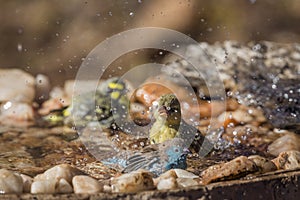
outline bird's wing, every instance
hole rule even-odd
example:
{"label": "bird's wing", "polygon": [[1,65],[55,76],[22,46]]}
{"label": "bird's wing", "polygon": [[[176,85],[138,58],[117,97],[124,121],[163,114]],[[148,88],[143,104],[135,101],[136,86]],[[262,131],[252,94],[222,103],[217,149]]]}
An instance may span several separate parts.
{"label": "bird's wing", "polygon": [[129,172],[134,171],[140,169],[145,169],[150,171],[154,173],[158,173],[157,172],[162,170],[162,166],[160,158],[160,156],[158,153],[158,151],[152,151],[154,152],[142,153],[137,153],[127,159],[127,166],[124,170],[124,172]]}

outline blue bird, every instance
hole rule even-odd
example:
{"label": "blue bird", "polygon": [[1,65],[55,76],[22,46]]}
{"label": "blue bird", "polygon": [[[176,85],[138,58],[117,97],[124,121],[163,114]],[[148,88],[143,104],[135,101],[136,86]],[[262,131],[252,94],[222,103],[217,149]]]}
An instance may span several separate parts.
{"label": "blue bird", "polygon": [[189,151],[185,146],[184,140],[180,138],[174,138],[174,139],[166,141],[162,143],[150,145],[139,151],[130,151],[122,152],[115,156],[102,161],[103,164],[110,166],[117,166],[127,173],[133,171],[140,169],[145,169],[151,172],[155,175],[158,176],[168,170],[176,168],[185,169],[187,168],[186,158]]}

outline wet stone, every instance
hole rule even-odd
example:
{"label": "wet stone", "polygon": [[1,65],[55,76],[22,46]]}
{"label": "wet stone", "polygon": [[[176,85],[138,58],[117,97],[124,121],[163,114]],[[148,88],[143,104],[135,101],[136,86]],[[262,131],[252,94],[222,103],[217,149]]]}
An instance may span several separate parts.
{"label": "wet stone", "polygon": [[158,190],[167,190],[176,189],[178,187],[176,179],[173,177],[169,177],[171,178],[162,179],[158,182],[157,187]]}
{"label": "wet stone", "polygon": [[33,180],[33,178],[29,176],[24,174],[20,174],[21,178],[22,176],[23,184],[23,192],[26,193],[30,193],[31,187]]}
{"label": "wet stone", "polygon": [[203,184],[207,184],[213,182],[223,180],[235,179],[236,178],[242,177],[250,173],[257,171],[257,168],[254,162],[250,160],[246,157],[244,156],[240,156],[228,162],[216,165],[211,166],[209,167],[201,173],[202,181]]}
{"label": "wet stone", "polygon": [[281,152],[294,150],[296,151],[300,151],[300,137],[298,134],[290,133],[292,132],[288,132],[276,140],[271,144],[268,147],[268,152],[273,155],[276,156],[278,156]]}
{"label": "wet stone", "polygon": [[288,152],[283,152],[278,155],[278,157],[272,160],[279,170],[280,169],[288,170],[300,168],[300,152],[298,151],[286,151]]}
{"label": "wet stone", "polygon": [[74,188],[74,193],[79,193],[92,194],[97,193],[103,191],[103,188],[97,180],[91,177],[83,175],[81,175],[73,177],[72,182],[72,184]]}
{"label": "wet stone", "polygon": [[264,173],[277,170],[277,168],[275,164],[270,160],[268,160],[268,159],[258,155],[251,155],[253,156],[249,156],[248,159],[253,161],[256,165],[258,167],[259,173]]}
{"label": "wet stone", "polygon": [[35,94],[35,78],[31,75],[21,70],[17,69],[0,69],[0,102],[7,102],[5,101],[17,102],[30,103],[33,101]]}
{"label": "wet stone", "polygon": [[154,189],[153,176],[153,174],[147,171],[143,170],[139,170],[126,174],[119,176],[121,177],[112,178],[111,180],[111,184],[112,192],[119,193],[131,193]]}
{"label": "wet stone", "polygon": [[72,182],[72,178],[76,175],[84,174],[81,171],[67,164],[62,164],[51,168],[47,170],[42,174],[40,174],[34,177],[34,180],[31,187],[31,193],[68,193],[72,192],[72,188],[71,186]]}
{"label": "wet stone", "polygon": [[21,176],[9,170],[4,169],[0,169],[0,193],[3,194],[7,194],[14,193],[18,194],[23,192],[23,181]]}

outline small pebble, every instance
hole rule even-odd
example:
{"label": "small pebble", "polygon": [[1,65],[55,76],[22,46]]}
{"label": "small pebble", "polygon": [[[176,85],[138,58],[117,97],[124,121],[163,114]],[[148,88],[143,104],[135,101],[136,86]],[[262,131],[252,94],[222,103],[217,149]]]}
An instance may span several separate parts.
{"label": "small pebble", "polygon": [[14,102],[8,101],[3,103],[2,102],[0,109],[0,119],[3,123],[4,120],[6,123],[12,122],[10,123],[15,123],[16,121],[20,122],[25,121],[33,121],[34,119],[34,112],[32,106],[26,103]]}
{"label": "small pebble", "polygon": [[47,170],[42,174],[38,175],[34,178],[34,181],[39,180],[58,180],[63,178],[64,179],[69,183],[71,184],[72,182],[72,178],[76,175],[81,175],[84,173],[82,172],[76,168],[73,167],[67,164],[61,164],[56,166],[55,166]]}
{"label": "small pebble", "polygon": [[170,169],[172,170],[169,170],[165,172],[158,177],[153,179],[155,187],[156,186],[157,186],[160,181],[164,179],[168,179],[172,178],[177,179],[178,177],[175,171],[173,170],[175,169]]}
{"label": "small pebble", "polygon": [[72,182],[74,189],[74,193],[79,193],[92,194],[97,193],[103,191],[103,188],[97,180],[91,177],[83,175],[78,175],[80,176],[75,176],[72,181]]}
{"label": "small pebble", "polygon": [[0,102],[10,101],[15,102],[31,103],[33,101],[35,94],[35,78],[31,75],[22,70],[18,69],[0,69]]}
{"label": "small pebble", "polygon": [[138,170],[127,174],[123,174],[122,176],[114,178],[111,179],[111,184],[112,192],[119,193],[131,193],[154,189],[153,176],[153,174],[148,171],[144,170]]}
{"label": "small pebble", "polygon": [[178,186],[183,188],[195,186],[200,185],[199,182],[200,182],[199,178],[195,179],[189,178],[178,178],[176,179],[177,183]]}
{"label": "small pebble", "polygon": [[253,172],[257,171],[257,168],[254,162],[248,159],[248,158],[244,156],[240,156],[228,162],[211,166],[209,167],[201,173],[202,179],[202,183],[205,184],[221,180],[225,180],[237,178],[241,177]]}
{"label": "small pebble", "polygon": [[29,191],[33,194],[52,194],[56,193],[55,188],[55,186],[56,182],[52,180],[37,180],[33,182],[31,186],[31,191]]}
{"label": "small pebble", "polygon": [[29,176],[24,174],[20,174],[21,178],[22,176],[23,184],[23,192],[26,193],[30,193],[31,187],[33,180],[33,178]]}
{"label": "small pebble", "polygon": [[13,193],[18,194],[23,192],[23,181],[22,177],[18,174],[8,170],[4,169],[0,169],[0,194],[8,194]]}
{"label": "small pebble", "polygon": [[177,178],[187,178],[189,179],[198,178],[200,177],[192,173],[182,169],[174,169],[175,174],[176,172]]}
{"label": "small pebble", "polygon": [[81,175],[84,173],[79,170],[67,164],[62,164],[53,167],[47,170],[42,174],[40,174],[35,177],[31,187],[31,193],[48,193],[46,194],[53,193],[68,193],[72,192],[72,178],[77,175]]}
{"label": "small pebble", "polygon": [[248,159],[253,161],[256,165],[257,166],[260,173],[264,173],[277,170],[277,168],[275,164],[271,161],[265,158],[258,155],[251,155],[253,156],[249,156]]}
{"label": "small pebble", "polygon": [[300,168],[300,152],[298,151],[286,151],[288,152],[283,152],[278,155],[278,157],[272,160],[277,167],[279,169],[288,170]]}
{"label": "small pebble", "polygon": [[289,132],[285,134],[283,134],[285,135],[277,139],[271,144],[268,147],[268,152],[273,155],[276,156],[277,156],[282,152],[294,150],[296,151],[300,151],[300,136],[294,133]]}
{"label": "small pebble", "polygon": [[72,187],[65,179],[61,178],[61,180],[60,178],[56,187],[56,191],[54,192],[59,193],[65,194],[66,193],[71,193],[73,192],[73,188]]}
{"label": "small pebble", "polygon": [[162,179],[158,182],[157,187],[158,190],[169,190],[178,188],[176,179],[173,177],[169,177],[171,178],[163,179]]}

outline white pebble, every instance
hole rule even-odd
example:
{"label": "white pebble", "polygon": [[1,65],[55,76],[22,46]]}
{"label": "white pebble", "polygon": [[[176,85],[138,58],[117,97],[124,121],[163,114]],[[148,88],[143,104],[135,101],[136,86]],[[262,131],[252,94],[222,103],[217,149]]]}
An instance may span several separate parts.
{"label": "white pebble", "polygon": [[79,170],[67,164],[62,164],[53,167],[47,170],[42,174],[40,174],[35,177],[31,187],[31,193],[68,193],[72,192],[72,178],[77,175],[81,175],[84,173]]}
{"label": "white pebble", "polygon": [[38,181],[34,181],[31,186],[31,193],[34,194],[54,194],[55,192],[55,183],[56,185],[55,181],[51,180],[36,180]]}
{"label": "white pebble", "polygon": [[285,135],[281,137],[276,140],[270,145],[268,147],[268,152],[273,155],[276,156],[277,156],[282,152],[289,151],[293,150],[300,151],[300,136],[296,134],[292,133],[286,133]]}
{"label": "white pebble", "polygon": [[30,103],[33,101],[35,94],[35,80],[33,76],[19,69],[0,69],[0,102],[7,101],[19,102]]}
{"label": "white pebble", "polygon": [[148,190],[154,189],[153,176],[153,174],[148,171],[144,170],[138,170],[121,176],[116,178],[112,178],[111,183],[112,192],[123,193],[131,193]]}
{"label": "white pebble", "polygon": [[22,177],[18,174],[8,170],[4,169],[0,169],[0,194],[3,194],[14,193],[18,194],[23,192],[23,182]]}
{"label": "white pebble", "polygon": [[32,107],[26,103],[12,102],[8,101],[8,102],[2,104],[0,108],[0,120],[3,121],[9,120],[14,122],[19,121],[32,121],[34,118],[34,112]]}
{"label": "white pebble", "polygon": [[62,164],[53,167],[47,170],[42,174],[39,175],[34,178],[34,181],[39,180],[58,180],[63,178],[64,179],[69,183],[70,183],[71,185],[72,179],[75,175],[81,175],[84,173],[79,170],[67,164]]}
{"label": "white pebble", "polygon": [[33,178],[29,176],[24,174],[20,174],[21,178],[22,176],[23,184],[23,192],[26,193],[30,193],[31,187],[33,180]]}
{"label": "white pebble", "polygon": [[165,172],[158,177],[153,179],[155,187],[156,186],[157,186],[158,183],[163,179],[175,178],[175,179],[177,178],[176,171],[175,173],[174,169],[170,169],[172,170],[169,170]]}
{"label": "white pebble", "polygon": [[60,179],[55,190],[56,193],[63,193],[63,194],[67,193],[71,193],[73,192],[73,188],[72,187],[66,180],[62,178],[63,179]]}
{"label": "white pebble", "polygon": [[183,188],[195,186],[199,185],[200,180],[199,178],[195,179],[197,178],[192,179],[194,178],[177,178],[176,180],[177,184],[179,187],[183,187]]}
{"label": "white pebble", "polygon": [[192,173],[182,169],[174,169],[175,172],[178,178],[188,178],[192,179],[195,178],[199,178],[198,176]]}
{"label": "white pebble", "polygon": [[157,187],[158,190],[165,190],[176,189],[177,187],[177,183],[175,178],[173,177],[169,177],[171,178],[163,179],[162,179],[158,182]]}
{"label": "white pebble", "polygon": [[73,187],[74,187],[74,191],[75,193],[79,193],[92,194],[97,193],[104,190],[103,189],[103,188],[97,180],[91,177],[83,175],[78,175],[80,176],[75,176],[72,181]]}

